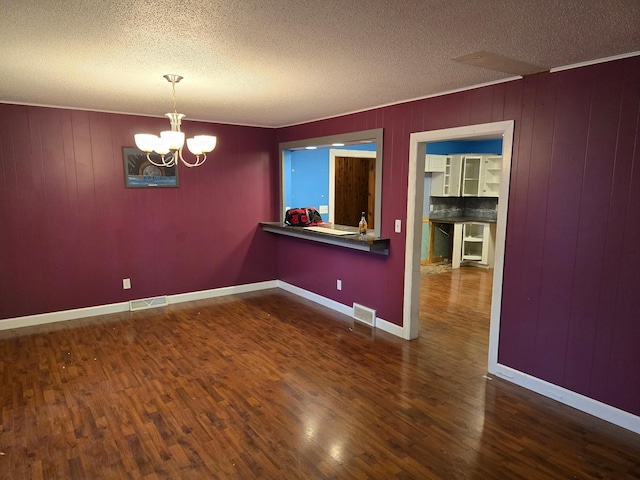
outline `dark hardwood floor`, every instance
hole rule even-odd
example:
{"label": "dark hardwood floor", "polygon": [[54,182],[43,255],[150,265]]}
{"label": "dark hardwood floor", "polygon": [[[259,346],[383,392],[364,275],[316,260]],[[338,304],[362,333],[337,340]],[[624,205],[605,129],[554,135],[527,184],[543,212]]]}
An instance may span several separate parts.
{"label": "dark hardwood floor", "polygon": [[468,268],[423,278],[420,339],[408,342],[352,322],[345,317],[278,289],[141,311],[0,332],[0,479],[90,479],[109,478],[182,479],[368,479],[613,479],[640,478],[640,436],[498,379],[486,379],[489,303],[491,276],[489,271]]}

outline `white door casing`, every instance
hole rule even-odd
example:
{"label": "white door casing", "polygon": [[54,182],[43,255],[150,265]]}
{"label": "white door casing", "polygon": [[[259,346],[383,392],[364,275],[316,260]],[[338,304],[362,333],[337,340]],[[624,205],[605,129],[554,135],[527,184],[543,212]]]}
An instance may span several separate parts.
{"label": "white door casing", "polygon": [[418,337],[419,320],[420,265],[422,210],[424,191],[424,176],[426,143],[450,140],[477,140],[502,137],[503,142],[502,153],[503,158],[501,174],[496,230],[495,259],[490,321],[490,332],[488,358],[488,371],[494,374],[497,366],[504,258],[509,190],[514,128],[514,121],[511,120],[431,131],[412,133],[410,139],[408,179],[405,258],[405,272],[403,310],[403,339],[414,339]]}

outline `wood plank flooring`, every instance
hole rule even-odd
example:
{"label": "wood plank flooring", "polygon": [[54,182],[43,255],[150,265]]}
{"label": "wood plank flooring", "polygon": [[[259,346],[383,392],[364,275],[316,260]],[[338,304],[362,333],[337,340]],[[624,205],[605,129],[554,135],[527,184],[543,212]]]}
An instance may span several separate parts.
{"label": "wood plank flooring", "polygon": [[486,377],[491,271],[467,268],[423,278],[420,339],[407,342],[356,323],[345,317],[280,290],[267,291],[9,331],[0,332],[0,479],[325,479],[613,479],[640,478],[640,436],[503,381]]}

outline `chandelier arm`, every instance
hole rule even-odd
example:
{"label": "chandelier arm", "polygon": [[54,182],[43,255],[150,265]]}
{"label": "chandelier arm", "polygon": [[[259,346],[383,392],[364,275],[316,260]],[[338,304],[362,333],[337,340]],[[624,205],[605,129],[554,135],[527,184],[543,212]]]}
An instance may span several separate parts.
{"label": "chandelier arm", "polygon": [[180,149],[179,153],[179,157],[182,162],[185,166],[190,167],[198,166],[197,162],[198,160],[196,157],[196,163],[193,164],[188,162],[183,158],[183,154],[182,153],[183,149]]}
{"label": "chandelier arm", "polygon": [[152,164],[159,167],[163,167],[167,165],[164,164],[164,155],[163,158],[163,163],[157,163],[151,159],[150,154],[148,152],[146,156],[148,161]]}
{"label": "chandelier arm", "polygon": [[202,161],[199,155],[196,155],[196,160],[194,163],[190,163],[186,161],[183,157],[182,153],[182,149],[180,149],[179,154],[180,159],[185,166],[190,167],[194,167],[202,165],[206,160],[206,153],[201,155],[203,155]]}
{"label": "chandelier arm", "polygon": [[152,160],[150,156],[150,153],[147,153],[147,160],[152,164],[159,167],[171,167],[177,164],[175,162],[175,158],[173,158],[173,156],[171,160],[167,162],[165,159],[165,155],[162,155],[161,158],[162,159],[161,163],[158,163]]}

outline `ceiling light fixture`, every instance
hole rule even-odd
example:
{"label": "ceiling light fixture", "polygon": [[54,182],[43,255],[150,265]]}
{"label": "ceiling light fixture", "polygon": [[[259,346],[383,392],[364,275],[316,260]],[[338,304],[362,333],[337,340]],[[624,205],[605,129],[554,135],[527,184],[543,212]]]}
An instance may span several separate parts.
{"label": "ceiling light fixture", "polygon": [[[173,112],[165,115],[170,119],[171,131],[162,131],[159,136],[151,134],[135,134],[134,137],[137,148],[146,153],[148,161],[154,165],[161,167],[171,167],[177,164],[177,158],[180,158],[184,165],[190,167],[201,166],[206,160],[206,154],[210,152],[215,148],[217,140],[216,136],[204,135],[197,135],[186,140],[188,149],[197,158],[193,164],[184,160],[182,152],[185,140],[185,134],[180,130],[181,120],[185,115],[177,112],[176,103],[175,84],[183,80],[182,76],[174,74],[167,74],[163,77],[172,84],[173,94]],[[161,162],[159,163],[151,159],[150,153],[155,152],[161,156]]]}

